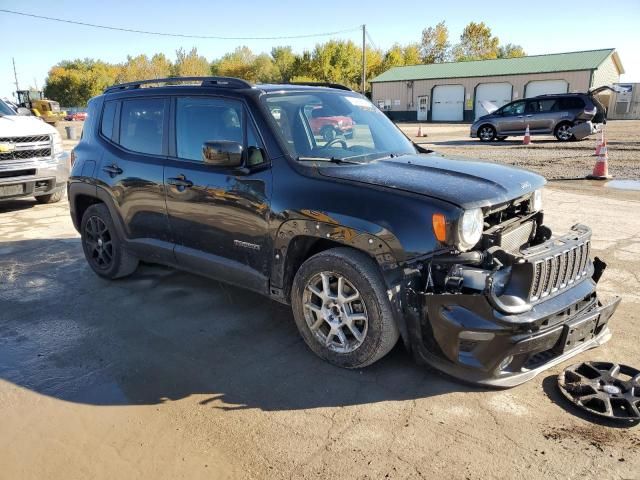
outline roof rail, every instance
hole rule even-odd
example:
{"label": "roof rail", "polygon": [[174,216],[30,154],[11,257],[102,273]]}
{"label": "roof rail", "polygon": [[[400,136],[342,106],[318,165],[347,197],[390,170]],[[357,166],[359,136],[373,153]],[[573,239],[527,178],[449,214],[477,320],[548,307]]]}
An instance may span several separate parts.
{"label": "roof rail", "polygon": [[185,82],[201,82],[199,86],[216,86],[239,89],[244,88],[253,88],[252,84],[244,80],[238,78],[217,76],[207,77],[194,77],[172,77],[151,79],[118,84],[108,87],[104,90],[104,94],[113,92],[140,88],[142,85],[151,84]]}
{"label": "roof rail", "polygon": [[312,86],[321,87],[325,87],[343,90],[349,91],[353,91],[352,89],[344,85],[338,83],[324,82],[290,82],[285,84],[289,85]]}

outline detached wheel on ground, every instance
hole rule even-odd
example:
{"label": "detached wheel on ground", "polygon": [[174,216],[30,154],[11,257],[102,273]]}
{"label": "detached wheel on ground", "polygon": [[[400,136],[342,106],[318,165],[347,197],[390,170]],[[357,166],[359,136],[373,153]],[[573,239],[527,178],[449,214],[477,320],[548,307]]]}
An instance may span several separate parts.
{"label": "detached wheel on ground", "polygon": [[496,132],[495,128],[489,125],[484,125],[479,128],[478,133],[478,137],[481,141],[486,142],[494,140],[496,137]]}
{"label": "detached wheel on ground", "polygon": [[84,214],[81,223],[81,233],[83,249],[86,258],[93,271],[100,276],[109,279],[115,279],[130,275],[137,269],[138,259],[124,249],[121,241],[118,236],[108,209],[104,204],[96,204],[89,207]]}
{"label": "detached wheel on ground", "polygon": [[554,134],[557,139],[562,142],[570,141],[575,138],[571,130],[573,126],[570,122],[561,122],[555,129]]}
{"label": "detached wheel on ground", "polygon": [[41,204],[49,204],[58,202],[62,199],[65,191],[61,189],[51,194],[44,195],[40,195],[35,197],[36,201]]}
{"label": "detached wheel on ground", "polygon": [[292,307],[297,326],[308,347],[320,357],[337,366],[348,368],[359,368],[372,364],[388,353],[398,340],[399,333],[387,295],[384,281],[376,263],[364,253],[347,248],[335,248],[317,254],[307,260],[299,269],[294,280],[291,295]]}

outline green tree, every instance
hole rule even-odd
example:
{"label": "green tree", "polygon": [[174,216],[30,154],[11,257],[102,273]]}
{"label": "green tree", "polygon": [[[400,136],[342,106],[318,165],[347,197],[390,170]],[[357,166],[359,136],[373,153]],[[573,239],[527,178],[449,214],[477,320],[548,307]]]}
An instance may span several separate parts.
{"label": "green tree", "polygon": [[515,58],[527,56],[525,52],[521,46],[509,43],[503,46],[499,46],[498,51],[498,58]]}
{"label": "green tree", "polygon": [[135,57],[127,56],[127,60],[121,67],[118,77],[118,82],[128,82],[147,79],[170,77],[172,70],[172,65],[165,55],[161,53],[153,55],[150,60],[147,55],[139,55]]}
{"label": "green tree", "polygon": [[194,47],[187,53],[181,48],[176,51],[176,60],[172,67],[171,71],[174,76],[207,76],[210,72],[210,66],[209,62],[205,57],[198,55],[197,49]]}
{"label": "green tree", "polygon": [[444,21],[440,21],[435,27],[428,27],[422,31],[421,54],[423,63],[429,64],[434,63],[439,63],[447,61],[450,57],[450,52],[449,33]]}
{"label": "green tree", "polygon": [[242,46],[236,48],[233,52],[225,54],[217,63],[217,74],[224,76],[229,76],[241,78],[250,81],[256,81],[254,65],[256,56],[247,46]]}
{"label": "green tree", "polygon": [[331,40],[323,44],[316,45],[312,54],[311,67],[311,76],[318,79],[320,81],[341,83],[356,89],[361,81],[361,50],[351,41],[345,41]]}
{"label": "green tree", "polygon": [[498,57],[499,38],[493,36],[490,28],[483,22],[478,23],[470,22],[464,29],[460,38],[460,42],[454,49],[454,56],[457,61],[481,60],[488,59],[494,59]]}
{"label": "green tree", "polygon": [[420,46],[418,43],[413,43],[407,45],[403,47],[403,51],[404,65],[416,65],[422,63],[421,59],[421,55]]}
{"label": "green tree", "polygon": [[101,93],[107,87],[115,83],[119,68],[113,65],[91,59],[64,61],[51,68],[45,83],[44,92],[46,97],[57,101],[64,107],[77,107],[86,106],[89,99]]}
{"label": "green tree", "polygon": [[271,56],[273,60],[274,67],[277,73],[276,81],[286,83],[290,82],[295,73],[295,68],[296,56],[293,52],[291,46],[280,46],[278,47],[274,47],[271,51]]}

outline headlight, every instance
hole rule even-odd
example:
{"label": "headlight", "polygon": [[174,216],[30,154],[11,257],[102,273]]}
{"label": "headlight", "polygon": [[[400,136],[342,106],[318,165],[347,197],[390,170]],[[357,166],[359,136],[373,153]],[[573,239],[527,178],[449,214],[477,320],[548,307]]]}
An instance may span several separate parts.
{"label": "headlight", "polygon": [[61,137],[59,133],[55,132],[52,136],[52,155],[56,155],[63,152],[63,146]]}
{"label": "headlight", "polygon": [[466,210],[460,218],[458,224],[458,242],[457,246],[460,251],[467,251],[477,244],[481,238],[484,224],[483,214],[481,209],[473,209],[471,210]]}
{"label": "headlight", "polygon": [[543,210],[542,209],[542,191],[543,190],[539,189],[533,192],[531,199],[531,211],[535,212]]}

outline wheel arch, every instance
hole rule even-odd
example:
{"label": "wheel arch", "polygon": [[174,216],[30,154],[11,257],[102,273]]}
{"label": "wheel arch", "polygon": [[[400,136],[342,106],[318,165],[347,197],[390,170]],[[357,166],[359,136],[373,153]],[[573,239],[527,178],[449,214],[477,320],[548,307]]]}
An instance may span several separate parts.
{"label": "wheel arch", "polygon": [[69,185],[68,193],[71,217],[75,228],[79,232],[82,219],[85,211],[93,204],[102,203],[106,205],[112,218],[115,227],[120,238],[126,239],[124,223],[118,211],[110,194],[100,187],[86,183],[74,182]]}

